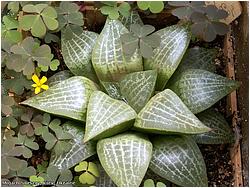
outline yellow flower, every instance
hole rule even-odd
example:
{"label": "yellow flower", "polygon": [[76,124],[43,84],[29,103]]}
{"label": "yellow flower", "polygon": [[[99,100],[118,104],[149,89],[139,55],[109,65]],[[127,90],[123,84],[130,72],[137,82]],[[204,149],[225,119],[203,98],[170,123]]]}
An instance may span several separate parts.
{"label": "yellow flower", "polygon": [[44,76],[39,80],[38,76],[35,74],[32,76],[32,80],[36,83],[31,85],[33,86],[31,87],[35,87],[35,94],[37,94],[41,92],[41,88],[45,90],[48,90],[49,88],[49,86],[44,84],[47,80],[48,79]]}

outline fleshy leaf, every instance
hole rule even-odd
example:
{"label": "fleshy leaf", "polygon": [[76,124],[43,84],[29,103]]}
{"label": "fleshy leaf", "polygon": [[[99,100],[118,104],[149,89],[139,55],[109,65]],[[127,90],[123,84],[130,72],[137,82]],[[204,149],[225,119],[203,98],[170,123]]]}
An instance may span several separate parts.
{"label": "fleshy leaf", "polygon": [[101,82],[102,85],[106,91],[109,96],[115,99],[121,100],[124,99],[124,98],[121,93],[120,90],[119,82]]}
{"label": "fleshy leaf", "polygon": [[134,126],[144,131],[162,134],[179,133],[191,134],[207,132],[211,129],[207,127],[201,122],[198,119],[185,105],[181,100],[173,91],[167,89],[153,96],[142,110],[141,110],[136,119]]}
{"label": "fleshy leaf", "polygon": [[74,75],[68,70],[63,70],[65,71],[61,71],[55,74],[48,79],[48,85],[51,87],[61,82],[62,81],[66,80]]}
{"label": "fleshy leaf", "polygon": [[235,81],[207,71],[199,69],[189,69],[184,72],[178,76],[175,83],[173,83],[170,87],[181,99],[186,106],[195,114],[207,109],[210,107],[222,98],[230,93],[239,87],[239,83]]}
{"label": "fleshy leaf", "polygon": [[110,97],[101,91],[97,91],[92,93],[90,97],[88,106],[87,111],[86,130],[84,138],[84,143],[94,138],[94,140],[103,138],[111,136],[129,129],[132,125],[131,121],[137,116],[136,112],[128,105],[125,102],[114,99]]}
{"label": "fleshy leaf", "polygon": [[154,146],[152,158],[149,168],[157,174],[166,179],[180,186],[189,187],[199,187],[208,186],[207,178],[206,169],[205,163],[202,155],[197,145],[192,139],[185,136],[158,136],[153,139],[153,146]]}
{"label": "fleshy leaf", "polygon": [[121,15],[119,19],[123,25],[130,31],[130,26],[133,24],[140,24],[138,25],[143,26],[143,23],[137,11],[131,11],[129,16],[128,17],[122,16]]}
{"label": "fleshy leaf", "polygon": [[98,187],[116,187],[116,186],[112,180],[108,175],[103,168],[100,163],[97,163],[97,165],[100,175],[97,179],[96,177],[96,181],[95,186]]}
{"label": "fleshy leaf", "polygon": [[114,182],[117,186],[126,187],[138,187],[140,184],[146,172],[151,158],[152,152],[152,145],[150,141],[143,135],[138,133],[124,133],[116,136],[100,140],[97,144],[97,150],[98,156],[102,166],[110,177]]}
{"label": "fleshy leaf", "polygon": [[97,90],[95,83],[88,79],[84,77],[78,76],[74,76],[57,84],[45,91],[33,97],[32,97],[27,100],[22,102],[21,104],[27,105],[49,113],[81,121],[85,121],[86,115],[86,111],[89,98],[91,93],[95,90]]}
{"label": "fleshy leaf", "polygon": [[142,59],[138,52],[136,52],[130,56],[124,56],[122,49],[122,44],[120,38],[122,34],[128,33],[128,30],[122,24],[120,21],[107,19],[104,27],[98,39],[97,40],[92,53],[92,61],[96,74],[97,72],[98,78],[102,81],[118,81],[124,75],[128,73],[143,70]]}
{"label": "fleshy leaf", "polygon": [[187,27],[178,25],[172,25],[174,26],[167,27],[156,32],[155,34],[157,34],[161,36],[161,41],[160,46],[155,49],[154,48],[153,54],[154,53],[152,57],[144,61],[145,70],[157,69],[158,75],[157,82],[156,86],[157,90],[162,90],[174,72],[177,68],[189,44],[190,38],[190,34]]}
{"label": "fleshy leaf", "polygon": [[81,123],[73,122],[66,122],[66,123],[62,125],[64,130],[73,135],[74,135],[74,138],[70,142],[72,145],[71,149],[66,153],[64,153],[60,155],[56,155],[54,151],[52,152],[51,156],[50,165],[56,166],[60,171],[65,170],[70,168],[74,166],[80,162],[95,154],[96,152],[96,146],[95,142],[91,141],[86,143],[83,143],[84,133]]}
{"label": "fleshy leaf", "polygon": [[125,98],[129,105],[137,112],[139,112],[146,104],[150,98],[153,94],[157,77],[157,72],[154,70],[148,70],[150,71],[146,71],[131,73],[123,77],[121,81],[120,82],[120,89],[121,93]]}
{"label": "fleshy leaf", "polygon": [[66,40],[64,32],[62,32],[62,54],[64,58],[65,63],[72,73],[78,76],[84,76],[94,81],[97,80],[94,70],[91,63],[91,54],[94,46],[98,37],[98,34],[93,32],[87,31],[81,31],[83,32],[79,35],[73,34],[72,38],[70,40]]}
{"label": "fleshy leaf", "polygon": [[198,119],[206,125],[206,126],[211,128],[213,130],[212,131],[205,133],[192,135],[192,139],[193,137],[196,142],[196,143],[203,144],[218,144],[233,143],[234,141],[234,135],[231,128],[223,116],[218,112],[212,109],[209,109],[205,111],[198,114],[197,115]]}

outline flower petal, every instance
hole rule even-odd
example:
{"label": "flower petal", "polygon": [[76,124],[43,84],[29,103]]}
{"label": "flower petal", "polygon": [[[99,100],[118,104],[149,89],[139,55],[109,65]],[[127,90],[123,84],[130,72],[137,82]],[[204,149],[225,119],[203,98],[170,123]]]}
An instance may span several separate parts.
{"label": "flower petal", "polygon": [[32,87],[37,87],[37,84],[32,84]]}
{"label": "flower petal", "polygon": [[49,88],[49,86],[47,85],[41,85],[41,88],[45,90],[48,90]]}
{"label": "flower petal", "polygon": [[35,90],[35,94],[37,94],[41,92],[41,88],[40,87],[36,87]]}
{"label": "flower petal", "polygon": [[32,77],[32,79],[38,86],[39,82],[39,79],[37,75],[35,73]]}
{"label": "flower petal", "polygon": [[44,76],[43,76],[40,81],[40,83],[41,85],[45,83],[47,80],[48,79]]}

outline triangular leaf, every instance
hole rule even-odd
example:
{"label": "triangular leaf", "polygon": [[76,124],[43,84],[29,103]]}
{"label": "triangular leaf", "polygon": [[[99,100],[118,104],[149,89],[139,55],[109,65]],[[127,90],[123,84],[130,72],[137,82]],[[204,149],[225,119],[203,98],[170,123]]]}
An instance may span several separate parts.
{"label": "triangular leaf", "polygon": [[22,102],[21,104],[27,105],[49,113],[78,120],[85,121],[86,114],[86,110],[90,94],[95,90],[97,90],[95,83],[88,79],[84,77],[79,76],[75,76],[63,81],[43,92]]}
{"label": "triangular leaf", "polygon": [[121,100],[124,99],[124,98],[121,93],[120,90],[119,82],[103,82],[101,81],[102,86],[103,86],[106,91],[107,94],[111,97],[115,99]]}
{"label": "triangular leaf", "polygon": [[172,25],[174,26],[167,27],[156,32],[155,34],[158,34],[161,38],[161,42],[159,47],[153,50],[154,54],[150,59],[146,59],[144,63],[145,69],[147,70],[156,69],[158,73],[157,83],[156,87],[158,90],[162,90],[178,66],[189,44],[190,38],[190,34],[187,27],[178,25]]}
{"label": "triangular leaf", "polygon": [[222,98],[227,95],[233,91],[238,87],[239,87],[239,83],[233,80],[229,80],[228,78],[203,70],[199,69],[188,69],[176,78],[176,82],[168,88],[173,90],[182,100],[187,107],[195,114],[207,109],[210,107]]}
{"label": "triangular leaf", "polygon": [[92,53],[92,62],[99,79],[102,81],[118,81],[124,75],[128,73],[143,70],[142,61],[141,57],[137,51],[131,56],[124,56],[122,49],[122,44],[120,38],[122,34],[128,33],[128,30],[122,24],[120,21],[107,19],[104,27],[97,40]]}
{"label": "triangular leaf", "polygon": [[210,131],[210,128],[206,127],[203,123],[199,121],[197,117],[191,112],[174,92],[168,89],[167,89],[153,96],[142,110],[141,110],[136,119],[134,126],[144,131],[161,134],[178,133],[183,133],[190,134],[201,133],[205,132]]}
{"label": "triangular leaf", "polygon": [[128,17],[122,16],[119,17],[119,19],[124,26],[130,31],[130,26],[133,24],[140,24],[138,25],[143,26],[143,23],[137,11],[131,11],[129,16]]}
{"label": "triangular leaf", "polygon": [[66,153],[64,153],[60,155],[56,155],[54,151],[52,151],[50,163],[50,166],[55,166],[60,170],[62,171],[70,168],[74,166],[80,162],[95,154],[96,152],[96,146],[95,142],[91,141],[86,143],[83,143],[84,133],[81,123],[74,122],[70,121],[72,122],[67,122],[64,124],[62,126],[64,130],[73,135],[74,135],[74,139],[69,142],[72,146],[70,150]]}
{"label": "triangular leaf", "polygon": [[209,109],[205,111],[198,114],[197,115],[197,116],[201,122],[203,122],[206,126],[211,128],[213,130],[212,131],[205,133],[192,135],[192,138],[197,142],[195,143],[204,144],[216,144],[233,143],[234,141],[234,135],[232,131],[232,129],[228,124],[224,117],[218,112],[212,109]]}
{"label": "triangular leaf", "polygon": [[157,174],[166,179],[180,186],[189,187],[199,187],[208,186],[207,178],[206,169],[205,163],[202,155],[197,145],[192,139],[185,136],[160,136],[162,137],[157,136],[157,137],[153,139],[153,146],[154,146],[152,158],[149,168]]}
{"label": "triangular leaf", "polygon": [[72,73],[78,76],[84,76],[92,80],[92,81],[96,81],[97,79],[93,68],[91,62],[91,55],[94,45],[95,44],[98,37],[98,34],[93,32],[87,31],[81,31],[83,32],[79,35],[72,33],[72,38],[68,40],[65,38],[65,34],[66,33],[62,32],[62,54],[64,58],[65,63]]}
{"label": "triangular leaf", "polygon": [[100,175],[97,179],[96,177],[96,181],[95,186],[98,187],[116,187],[116,186],[112,180],[105,171],[99,162],[97,164],[96,162]]}
{"label": "triangular leaf", "polygon": [[137,112],[139,112],[146,104],[150,98],[153,94],[157,77],[157,72],[154,70],[148,70],[150,71],[146,71],[131,73],[123,77],[121,81],[120,82],[120,89],[121,93],[125,98],[128,102],[129,105]]}
{"label": "triangular leaf", "polygon": [[137,134],[133,133],[125,133],[101,140],[97,144],[97,150],[98,156],[102,166],[117,186],[126,187],[138,187],[140,184],[146,172],[151,158],[152,152],[152,145],[150,141],[143,135],[138,133]]}
{"label": "triangular leaf", "polygon": [[73,76],[73,74],[68,70],[63,70],[65,71],[61,71],[55,74],[48,79],[48,85],[51,87],[61,82],[62,81],[63,81]]}
{"label": "triangular leaf", "polygon": [[84,143],[92,139],[98,139],[108,137],[124,131],[130,128],[132,125],[131,121],[137,116],[136,112],[128,105],[125,102],[114,99],[110,97],[104,93],[100,91],[95,91],[90,97],[88,106],[87,111],[86,130],[84,138]]}

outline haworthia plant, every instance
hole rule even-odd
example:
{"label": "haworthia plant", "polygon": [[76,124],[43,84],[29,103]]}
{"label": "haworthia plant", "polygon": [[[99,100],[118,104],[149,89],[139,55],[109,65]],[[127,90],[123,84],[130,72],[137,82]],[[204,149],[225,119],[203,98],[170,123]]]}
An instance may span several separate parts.
{"label": "haworthia plant", "polygon": [[182,100],[191,111],[195,114],[207,109],[225,96],[232,92],[234,90],[239,87],[239,83],[235,81],[207,71],[199,69],[188,69],[179,75],[175,82],[170,87]]}
{"label": "haworthia plant", "polygon": [[128,105],[125,102],[114,99],[110,97],[106,94],[100,91],[97,91],[92,93],[90,97],[88,106],[87,111],[86,130],[84,138],[84,143],[92,139],[99,139],[114,135],[118,133],[122,132],[130,128],[133,124],[132,120],[137,116],[136,112]]}
{"label": "haworthia plant", "polygon": [[138,24],[142,26],[143,24],[143,23],[137,11],[131,11],[130,15],[128,17],[120,16],[119,20],[120,20],[123,25],[130,31],[130,26],[133,24]]}
{"label": "haworthia plant", "polygon": [[98,141],[97,146],[97,153],[102,166],[117,186],[126,187],[138,187],[140,184],[145,174],[149,164],[151,158],[152,152],[152,143],[148,140],[146,136],[138,133],[124,133],[116,136]]}
{"label": "haworthia plant", "polygon": [[116,187],[116,186],[112,180],[105,171],[99,162],[97,164],[96,162],[99,172],[100,175],[97,179],[96,177],[96,181],[95,186],[98,187]]}
{"label": "haworthia plant", "polygon": [[185,105],[181,100],[173,91],[167,89],[153,96],[146,105],[140,112],[137,117],[134,125],[137,129],[148,132],[161,134],[180,133],[190,134],[201,133],[210,131],[210,128],[207,127],[200,121],[198,119]]}
{"label": "haworthia plant", "polygon": [[62,81],[63,81],[73,76],[73,74],[68,70],[63,70],[65,71],[61,71],[55,74],[48,79],[48,83],[49,87],[51,87],[61,82]]}
{"label": "haworthia plant", "polygon": [[48,90],[41,93],[22,102],[21,104],[27,105],[49,113],[69,118],[81,121],[85,121],[86,117],[86,113],[88,101],[90,96],[93,91],[98,89],[95,83],[88,79],[84,77],[78,76],[74,76],[55,85],[49,88]]}
{"label": "haworthia plant", "polygon": [[81,31],[83,32],[79,35],[74,34],[76,33],[71,33],[73,34],[72,38],[68,40],[64,35],[64,32],[62,32],[62,38],[61,36],[62,46],[62,53],[64,60],[65,63],[72,73],[78,76],[84,76],[94,81],[98,80],[97,79],[96,75],[91,63],[91,54],[94,46],[98,37],[98,34],[90,31]]}
{"label": "haworthia plant", "polygon": [[214,61],[218,53],[217,49],[210,49],[199,47],[195,47],[187,50],[181,62],[169,81],[167,85],[169,85],[175,81],[179,74],[188,69],[201,69],[206,70],[211,72],[215,72],[216,67]]}
{"label": "haworthia plant", "polygon": [[110,97],[115,98],[113,99],[123,100],[124,98],[121,93],[120,91],[120,87],[119,82],[101,82],[101,83],[104,88],[104,89]]}
{"label": "haworthia plant", "polygon": [[74,135],[74,139],[70,141],[70,142],[72,146],[70,150],[66,153],[64,153],[58,156],[53,150],[52,152],[50,161],[50,165],[52,165],[56,167],[61,171],[68,169],[74,166],[80,162],[95,154],[96,154],[96,143],[92,141],[85,143],[83,143],[84,134],[83,132],[81,123],[77,122],[76,122],[71,121],[67,122],[62,125],[64,130],[73,135]]}
{"label": "haworthia plant", "polygon": [[157,174],[170,181],[180,186],[189,187],[199,187],[208,186],[206,171],[206,167],[201,153],[198,147],[194,141],[190,138],[185,136],[160,136],[162,137],[157,137],[153,139],[153,146],[154,146],[152,158],[149,168]]}
{"label": "haworthia plant", "polygon": [[143,70],[142,59],[137,50],[132,56],[127,56],[123,54],[122,48],[122,44],[120,38],[121,34],[128,33],[128,29],[124,26],[122,24],[120,21],[107,19],[104,27],[97,40],[92,53],[92,63],[94,67],[96,73],[98,77],[101,81],[119,81],[119,79],[127,73],[139,71]]}
{"label": "haworthia plant", "polygon": [[139,112],[146,104],[150,98],[153,94],[157,77],[157,72],[154,70],[150,70],[148,71],[144,71],[127,74],[128,75],[124,76],[120,82],[120,89],[122,96],[124,96],[129,105],[137,112]]}
{"label": "haworthia plant", "polygon": [[177,25],[173,25],[175,26],[170,26],[160,30],[155,33],[156,34],[157,34],[161,37],[161,41],[160,46],[153,51],[154,55],[150,58],[149,59],[145,59],[144,64],[144,68],[147,70],[155,69],[158,73],[157,83],[156,86],[157,90],[163,90],[166,84],[174,72],[177,68],[189,44],[190,40],[190,34],[187,27],[185,26]]}
{"label": "haworthia plant", "polygon": [[211,128],[213,130],[212,131],[205,133],[192,135],[192,138],[197,142],[195,143],[204,144],[216,144],[233,143],[235,139],[233,138],[235,138],[232,130],[223,116],[223,115],[213,109],[209,109],[207,110],[202,112],[198,114],[197,115],[197,116],[201,122],[202,121],[206,126]]}

